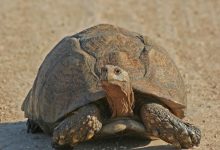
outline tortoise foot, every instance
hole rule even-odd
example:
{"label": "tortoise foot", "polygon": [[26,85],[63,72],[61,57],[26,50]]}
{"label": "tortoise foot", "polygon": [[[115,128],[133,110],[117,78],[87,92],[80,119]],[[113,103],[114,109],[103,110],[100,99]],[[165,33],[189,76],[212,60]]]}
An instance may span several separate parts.
{"label": "tortoise foot", "polygon": [[98,131],[100,131],[102,124],[100,121],[100,114],[99,110],[96,106],[96,105],[91,104],[83,107],[79,109],[60,123],[54,130],[53,137],[53,141],[52,146],[55,148],[66,147],[68,144],[71,148],[72,147],[78,143],[91,139]]}
{"label": "tortoise foot", "polygon": [[142,120],[144,124],[147,129],[148,134],[151,136],[159,138],[173,145],[178,148],[191,148],[194,146],[198,146],[200,142],[201,136],[201,131],[196,127],[191,124],[187,123],[184,122],[169,112],[169,110],[165,108],[161,105],[155,103],[151,103],[149,104],[144,104],[141,109],[141,114]]}
{"label": "tortoise foot", "polygon": [[27,133],[31,133],[29,132],[33,133],[37,133],[42,132],[42,130],[36,122],[30,119],[28,119],[26,124],[27,128]]}

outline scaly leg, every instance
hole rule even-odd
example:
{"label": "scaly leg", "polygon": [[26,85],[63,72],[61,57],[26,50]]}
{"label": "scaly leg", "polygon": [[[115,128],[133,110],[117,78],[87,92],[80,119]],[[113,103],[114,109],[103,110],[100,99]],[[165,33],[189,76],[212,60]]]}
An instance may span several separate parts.
{"label": "scaly leg", "polygon": [[102,126],[101,119],[100,111],[96,105],[94,104],[89,104],[79,109],[74,112],[69,116],[62,121],[54,130],[53,135],[53,141],[52,145],[54,148],[58,148],[62,147],[67,146],[73,147],[76,144],[90,139],[98,132],[99,132]]}
{"label": "scaly leg", "polygon": [[201,131],[196,127],[191,124],[183,122],[183,121],[175,116],[167,109],[161,105],[160,104],[152,103],[148,103],[150,104],[145,104],[141,107],[140,114],[143,122],[150,136],[154,136],[174,145],[175,147],[180,148],[190,148],[194,146],[198,146],[200,142],[201,136]]}

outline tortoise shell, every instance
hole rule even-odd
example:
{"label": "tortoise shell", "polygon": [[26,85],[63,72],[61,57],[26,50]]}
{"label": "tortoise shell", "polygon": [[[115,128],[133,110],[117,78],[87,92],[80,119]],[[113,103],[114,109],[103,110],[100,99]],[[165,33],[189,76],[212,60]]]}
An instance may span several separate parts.
{"label": "tortoise shell", "polygon": [[41,120],[49,123],[53,123],[80,107],[103,98],[106,96],[99,83],[99,77],[102,67],[107,64],[116,65],[126,70],[129,74],[134,92],[142,95],[151,96],[156,98],[170,109],[174,114],[180,118],[184,117],[184,112],[186,105],[186,96],[183,81],[179,72],[176,66],[165,50],[152,42],[148,37],[111,25],[101,24],[85,30],[72,36],[69,36],[60,41],[46,57],[39,69],[37,76],[31,89],[23,104],[22,108],[25,112],[26,117],[35,120]]}

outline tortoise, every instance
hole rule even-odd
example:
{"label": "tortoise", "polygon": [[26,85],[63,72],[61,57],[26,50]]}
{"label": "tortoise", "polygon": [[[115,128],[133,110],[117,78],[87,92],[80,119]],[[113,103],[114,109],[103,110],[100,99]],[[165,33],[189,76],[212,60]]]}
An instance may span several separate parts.
{"label": "tortoise", "polygon": [[186,95],[183,80],[175,64],[164,49],[153,42],[149,37],[141,35],[113,25],[105,24],[100,24],[80,32],[74,35],[66,37],[58,43],[46,57],[39,69],[38,73],[33,85],[21,106],[27,119],[27,131],[34,133],[42,131],[48,134],[52,135],[52,146],[56,148],[61,148],[65,146],[73,147],[81,142],[102,137],[115,136],[127,133],[127,135],[134,136],[138,136],[147,139],[160,139],[179,148],[189,148],[199,145],[201,137],[201,132],[199,128],[182,120],[186,109]]}

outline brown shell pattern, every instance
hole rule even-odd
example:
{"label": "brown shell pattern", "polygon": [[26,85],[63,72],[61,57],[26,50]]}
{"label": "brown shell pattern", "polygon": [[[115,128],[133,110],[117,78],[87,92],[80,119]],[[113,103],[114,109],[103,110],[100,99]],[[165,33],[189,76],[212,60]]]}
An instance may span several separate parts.
{"label": "brown shell pattern", "polygon": [[184,84],[176,66],[163,49],[151,42],[148,38],[121,28],[110,25],[97,25],[99,26],[92,27],[72,36],[64,38],[46,57],[39,70],[33,86],[25,100],[22,109],[25,111],[26,117],[37,120],[41,120],[45,122],[52,123],[69,113],[78,108],[89,103],[105,97],[105,92],[100,88],[99,79],[100,71],[101,67],[107,64],[116,65],[122,68],[128,72],[133,86],[134,91],[139,93],[145,96],[149,95],[157,98],[171,109],[175,115],[181,118],[184,116],[184,110],[186,103]]}

